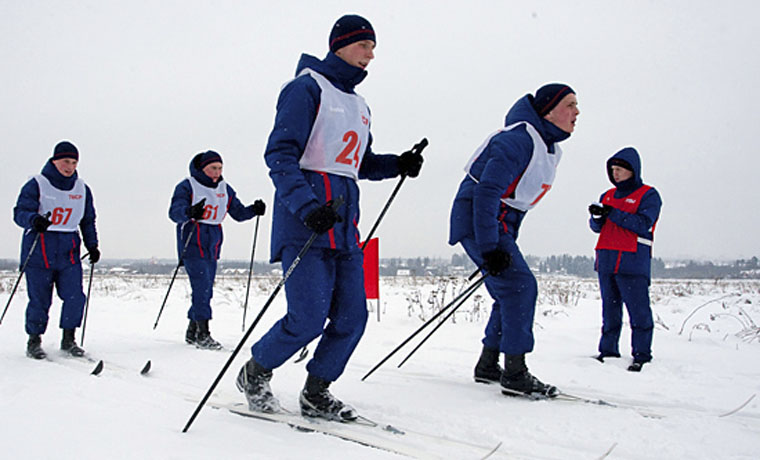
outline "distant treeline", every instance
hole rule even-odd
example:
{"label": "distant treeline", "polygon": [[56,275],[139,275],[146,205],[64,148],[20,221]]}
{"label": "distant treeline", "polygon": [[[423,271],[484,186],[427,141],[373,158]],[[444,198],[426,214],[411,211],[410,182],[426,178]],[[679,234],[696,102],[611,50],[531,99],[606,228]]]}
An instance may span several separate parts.
{"label": "distant treeline", "polygon": [[[659,258],[652,259],[652,274],[654,278],[727,279],[760,279],[760,262],[756,256],[750,259],[741,259],[731,262],[716,263],[708,261],[695,261],[691,260],[666,262]],[[454,254],[450,259],[425,257],[409,258],[389,258],[380,260],[380,276],[436,276],[465,275],[471,273],[477,268],[465,254]],[[583,277],[595,277],[593,257],[584,256],[560,255],[547,257],[526,256],[526,260],[532,269],[538,273],[551,274],[562,274]],[[176,267],[176,261],[172,260],[140,259],[142,260],[103,260],[97,264],[98,269],[114,273],[138,274],[171,275]],[[218,275],[223,276],[229,274],[247,274],[250,261],[221,260],[218,266]],[[255,275],[281,274],[281,265],[256,261],[252,269]],[[0,270],[16,271],[19,266],[18,261],[9,259],[0,259]]]}

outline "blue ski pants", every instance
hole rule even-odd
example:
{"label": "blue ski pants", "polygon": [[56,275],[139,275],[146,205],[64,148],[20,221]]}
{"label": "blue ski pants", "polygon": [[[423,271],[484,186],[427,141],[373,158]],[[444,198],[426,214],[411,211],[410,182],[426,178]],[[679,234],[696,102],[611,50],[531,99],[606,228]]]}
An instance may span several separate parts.
{"label": "blue ski pants", "polygon": [[211,299],[213,296],[213,288],[217,266],[217,260],[213,258],[185,258],[184,263],[185,269],[188,275],[192,290],[191,299],[191,305],[187,314],[188,319],[195,321],[212,320],[212,310],[210,304]]}
{"label": "blue ski pants", "polygon": [[[531,352],[534,346],[533,325],[537,295],[537,282],[514,239],[508,234],[501,234],[499,244],[499,248],[508,252],[511,257],[511,266],[497,276],[488,276],[485,282],[486,288],[494,301],[482,342],[485,347],[498,350],[503,353],[511,355],[519,355]],[[483,261],[481,252],[474,238],[464,238],[461,243],[468,255],[476,265],[482,266]]]}
{"label": "blue ski pants", "polygon": [[[285,283],[287,313],[251,348],[253,359],[267,369],[275,369],[317,337],[321,337],[311,359],[307,365],[307,372],[315,376],[331,382],[339,378],[364,332],[368,316],[364,289],[363,256],[361,252],[348,253],[330,249],[316,248],[307,251]],[[286,246],[282,253],[282,266],[285,273],[300,250],[299,246]]]}
{"label": "blue ski pants", "polygon": [[85,301],[85,295],[82,288],[82,267],[80,263],[70,264],[62,264],[58,268],[42,268],[27,266],[25,271],[29,300],[26,311],[25,329],[27,334],[34,335],[41,335],[45,333],[47,327],[49,310],[52,302],[53,287],[55,286],[58,295],[62,302],[61,316],[59,325],[61,329],[74,329],[81,326]]}
{"label": "blue ski pants", "polygon": [[599,347],[599,352],[604,355],[620,355],[618,345],[622,327],[623,304],[625,304],[629,315],[632,334],[631,338],[632,352],[634,360],[640,362],[648,362],[652,360],[651,349],[654,325],[649,296],[649,280],[647,276],[605,273],[599,273],[599,282],[602,300],[602,316],[603,322]]}

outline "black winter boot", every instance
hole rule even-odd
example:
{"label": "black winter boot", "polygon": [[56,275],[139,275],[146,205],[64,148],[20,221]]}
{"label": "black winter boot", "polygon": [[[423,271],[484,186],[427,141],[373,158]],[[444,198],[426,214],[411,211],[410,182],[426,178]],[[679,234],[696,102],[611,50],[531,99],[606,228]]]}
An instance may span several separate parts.
{"label": "black winter boot", "polygon": [[196,321],[197,327],[197,332],[195,344],[197,348],[214,350],[218,350],[222,348],[221,344],[213,339],[210,335],[209,326],[209,320],[202,320]]}
{"label": "black winter boot", "polygon": [[488,384],[500,382],[503,370],[499,364],[499,350],[487,348],[484,345],[479,360],[474,370],[474,378],[475,382]]}
{"label": "black winter boot", "polygon": [[505,362],[504,371],[500,381],[503,395],[512,395],[512,396],[521,394],[528,395],[537,395],[549,397],[554,397],[559,394],[559,390],[554,386],[545,384],[539,380],[529,372],[525,362],[525,354],[521,355],[505,355]]}
{"label": "black winter boot", "polygon": [[75,357],[83,357],[86,351],[78,346],[75,340],[75,329],[64,329],[61,344],[61,350]]}
{"label": "black winter boot", "polygon": [[604,363],[604,359],[609,357],[614,358],[619,358],[622,356],[618,353],[600,353],[599,355],[594,358],[601,363]]}
{"label": "black winter boot", "polygon": [[239,391],[244,393],[251,411],[270,413],[280,412],[281,408],[279,402],[274,396],[271,390],[269,383],[273,375],[272,370],[262,367],[251,358],[240,370],[236,380],[236,385]]}
{"label": "black winter boot", "polygon": [[197,339],[197,333],[198,327],[196,321],[190,319],[186,332],[185,341],[189,344],[195,344]]}
{"label": "black winter boot", "polygon": [[643,366],[646,362],[634,360],[628,367],[627,370],[631,372],[639,372],[642,370]]}
{"label": "black winter boot", "polygon": [[27,344],[26,355],[31,358],[40,360],[46,358],[46,354],[41,345],[41,339],[40,335],[30,335]]}
{"label": "black winter boot", "polygon": [[302,415],[311,417],[343,422],[356,420],[359,417],[354,408],[349,405],[345,404],[336,398],[329,392],[328,387],[332,383],[310,374],[309,374],[304,388],[300,395],[299,399]]}

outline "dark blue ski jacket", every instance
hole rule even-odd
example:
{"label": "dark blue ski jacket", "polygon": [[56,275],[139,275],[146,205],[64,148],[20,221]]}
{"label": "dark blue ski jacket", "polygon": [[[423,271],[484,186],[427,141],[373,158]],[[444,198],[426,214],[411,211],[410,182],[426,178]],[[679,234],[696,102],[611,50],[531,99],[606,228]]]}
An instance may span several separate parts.
{"label": "dark blue ski jacket", "polygon": [[[33,253],[28,262],[28,267],[49,268],[59,267],[80,263],[80,246],[82,238],[87,249],[98,248],[98,237],[95,224],[96,216],[94,205],[93,196],[89,186],[85,186],[86,191],[84,216],[79,224],[81,239],[79,232],[57,232],[49,231],[42,233]],[[25,183],[21,190],[14,208],[14,222],[25,230],[22,239],[20,264],[24,264],[37,234],[32,228],[32,220],[38,215],[40,194],[37,181],[33,178]],[[59,172],[50,159],[42,169],[41,174],[48,179],[53,186],[61,190],[72,190],[78,177],[77,171],[70,177],[65,177]]]}
{"label": "dark blue ski jacket", "polygon": [[[170,219],[177,224],[176,229],[178,258],[182,259],[182,251],[190,232],[194,231],[183,258],[194,258],[219,259],[223,240],[223,233],[221,224],[217,225],[200,224],[188,218],[187,211],[192,204],[192,187],[188,179],[184,179],[176,186],[170,203],[169,214]],[[227,213],[236,221],[245,221],[254,217],[254,211],[241,203],[232,187],[227,183]],[[190,176],[206,187],[215,188],[216,184],[197,166],[202,153],[198,153],[191,161],[189,167]],[[220,181],[224,179],[220,177]]]}
{"label": "dark blue ski jacket", "polygon": [[[450,219],[449,244],[454,245],[466,238],[474,236],[482,254],[498,247],[500,233],[508,232],[516,241],[525,212],[507,206],[500,200],[508,188],[526,169],[532,157],[534,146],[527,128],[523,125],[510,130],[499,133],[492,137],[486,147],[473,164],[470,172],[479,182],[475,181],[467,175],[461,182],[453,204]],[[528,94],[517,101],[505,116],[505,126],[524,121],[532,125],[538,132],[548,147],[550,152],[554,153],[554,144],[568,138],[570,134],[563,131],[551,123],[539,117],[531,103],[532,96]]]}
{"label": "dark blue ski jacket", "polygon": [[[644,193],[635,214],[613,209],[605,219],[590,217],[589,222],[591,230],[596,233],[600,232],[607,219],[620,226],[647,240],[653,240],[652,228],[659,217],[662,201],[656,189],[653,187]],[[636,252],[629,252],[605,249],[596,250],[596,258],[595,269],[600,273],[615,273],[651,276],[651,265],[652,249],[649,245],[638,243]],[[609,180],[615,187],[614,198],[620,198],[626,197],[644,185],[641,175],[641,162],[638,152],[633,148],[627,147],[614,154],[607,162],[606,167]],[[633,177],[620,183],[615,183],[612,175],[611,164],[614,159],[621,159],[628,163],[633,169]],[[603,199],[606,192],[601,194],[599,201]]]}
{"label": "dark blue ski jacket", "polygon": [[[274,126],[268,140],[264,159],[275,187],[270,262],[280,261],[283,247],[287,245],[303,246],[313,233],[303,223],[307,213],[332,199],[343,197],[344,203],[339,210],[342,220],[333,227],[332,231],[318,236],[312,248],[329,248],[350,252],[360,252],[358,226],[360,217],[359,198],[359,189],[356,181],[351,178],[333,174],[299,169],[299,161],[304,152],[317,115],[321,97],[321,91],[317,83],[310,75],[306,74],[295,78],[286,84],[279,95]],[[340,91],[353,94],[355,88],[367,75],[366,71],[350,65],[330,51],[323,61],[303,53],[297,66],[296,76],[304,69],[309,68],[321,74]],[[374,154],[371,149],[372,139],[371,134],[359,171],[359,179],[379,180],[399,176],[398,156],[394,154]]]}

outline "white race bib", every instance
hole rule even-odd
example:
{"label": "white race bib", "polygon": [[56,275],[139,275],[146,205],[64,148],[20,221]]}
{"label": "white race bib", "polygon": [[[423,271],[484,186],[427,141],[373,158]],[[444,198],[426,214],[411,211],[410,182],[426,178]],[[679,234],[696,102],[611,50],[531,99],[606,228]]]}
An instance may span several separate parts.
{"label": "white race bib", "polygon": [[188,177],[192,190],[191,204],[195,204],[206,198],[203,218],[198,222],[203,224],[216,225],[221,223],[226,216],[228,200],[226,183],[221,179],[214,189],[203,185],[192,177]]}
{"label": "white race bib", "polygon": [[369,140],[370,120],[369,109],[364,99],[359,95],[345,93],[337,89],[322,75],[310,69],[304,69],[299,76],[308,73],[317,83],[321,90],[321,99],[316,118],[304,152],[299,162],[300,169],[324,172],[350,177],[357,181],[360,165]]}
{"label": "white race bib", "polygon": [[53,223],[46,230],[57,232],[68,232],[77,231],[78,226],[84,215],[86,198],[86,189],[84,181],[78,178],[75,183],[74,187],[68,191],[61,190],[53,186],[48,179],[41,174],[37,174],[34,178],[38,184],[40,197],[38,213],[42,215],[49,213],[48,219]]}

